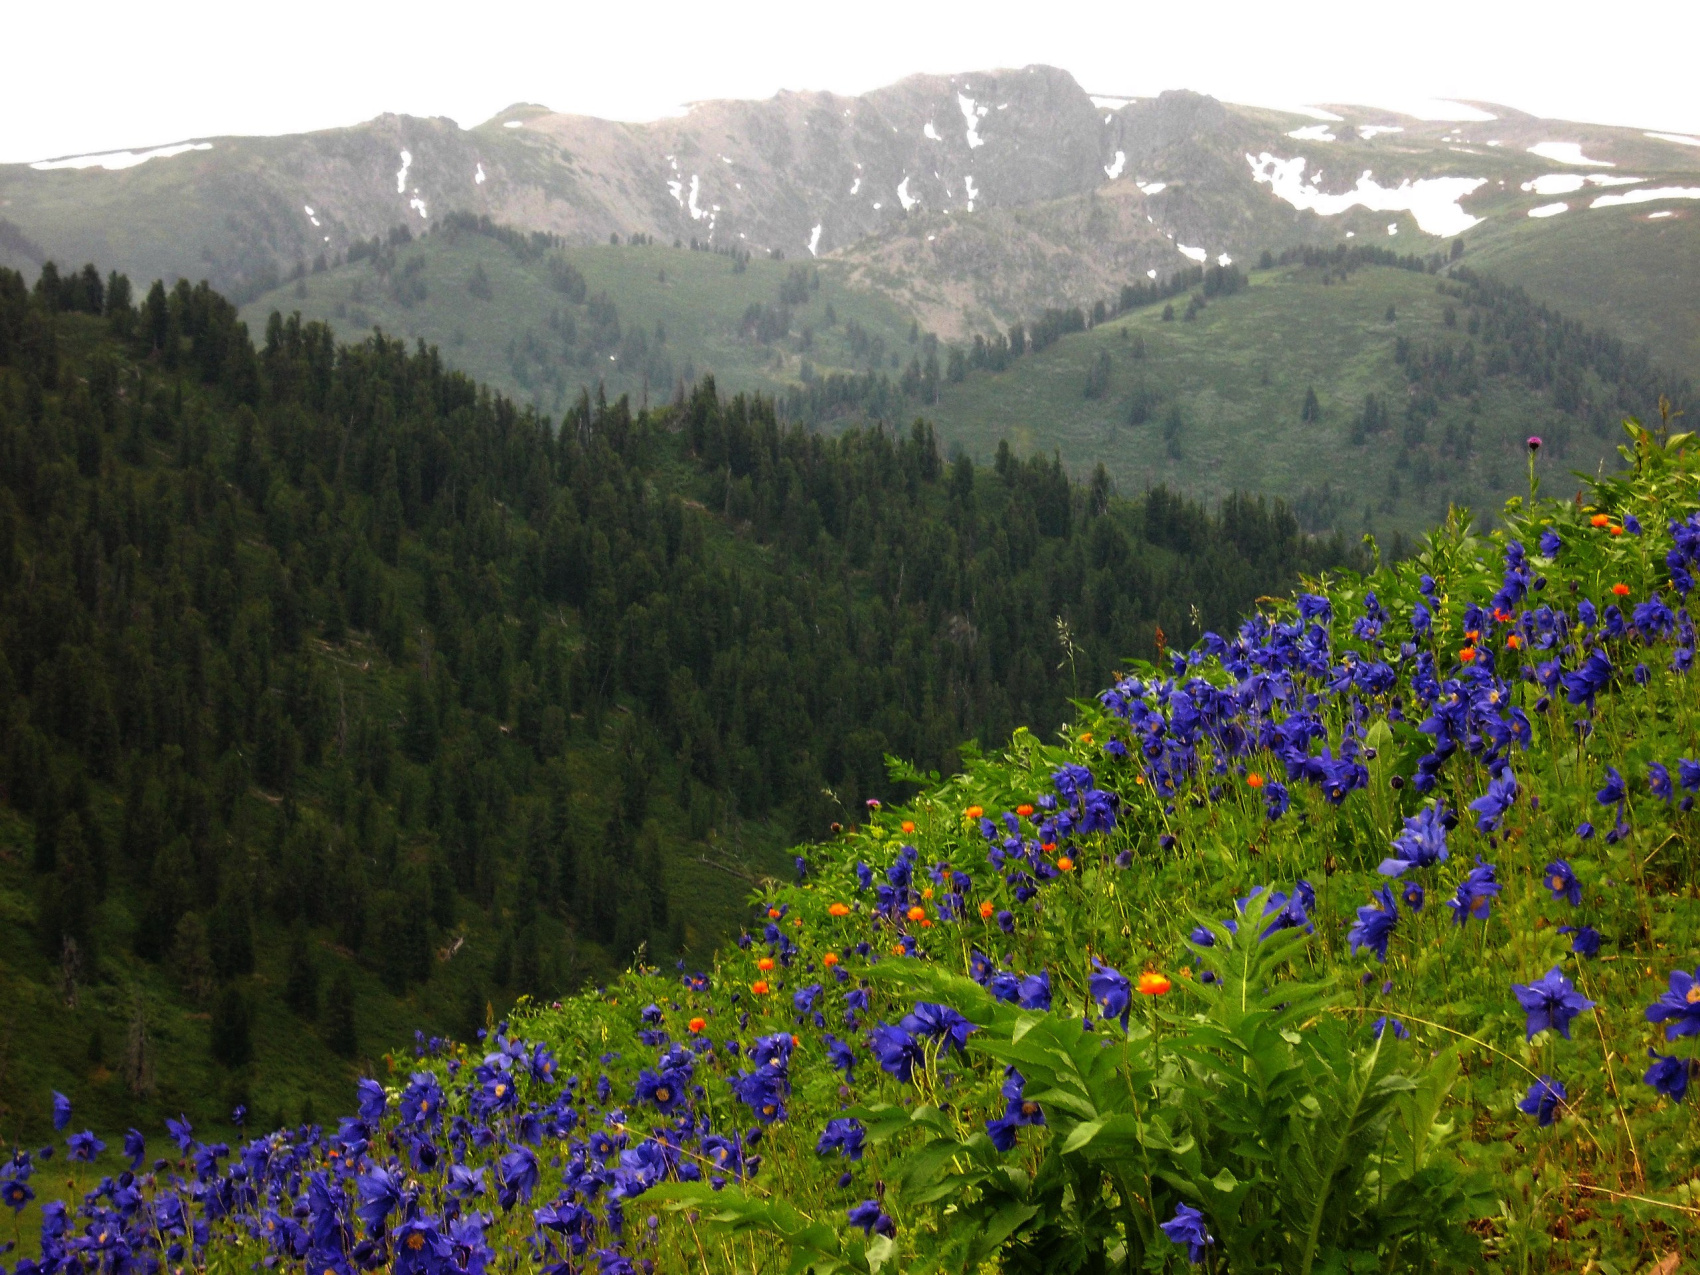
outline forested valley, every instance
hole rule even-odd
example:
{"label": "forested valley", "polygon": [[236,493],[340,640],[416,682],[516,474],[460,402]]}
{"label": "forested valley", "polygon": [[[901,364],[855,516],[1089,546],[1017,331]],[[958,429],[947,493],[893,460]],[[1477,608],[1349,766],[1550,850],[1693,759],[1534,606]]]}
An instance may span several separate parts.
{"label": "forested valley", "polygon": [[107,1125],[181,1109],[223,1117],[233,1097],[292,1120],[342,1089],[350,1067],[422,1026],[466,1037],[521,996],[552,997],[625,966],[713,948],[752,883],[791,870],[782,847],[864,819],[868,802],[908,795],[887,755],[945,773],[1024,725],[1047,737],[1127,657],[1187,643],[1308,573],[1363,562],[1356,547],[1304,537],[1284,507],[1239,496],[1210,511],[1165,490],[1118,496],[1102,473],[1076,484],[1057,459],[999,451],[993,467],[945,456],[924,422],[821,433],[779,423],[771,400],[720,396],[709,379],[645,413],[587,396],[555,422],[447,371],[434,350],[384,337],[339,346],[327,327],[274,314],[258,343],[209,287],[155,285],[139,298],[123,276],[46,267],[37,281],[0,271],[0,866],[9,1003],[19,1007],[0,1045],[0,1134],[23,1117],[13,1096],[74,1076]]}

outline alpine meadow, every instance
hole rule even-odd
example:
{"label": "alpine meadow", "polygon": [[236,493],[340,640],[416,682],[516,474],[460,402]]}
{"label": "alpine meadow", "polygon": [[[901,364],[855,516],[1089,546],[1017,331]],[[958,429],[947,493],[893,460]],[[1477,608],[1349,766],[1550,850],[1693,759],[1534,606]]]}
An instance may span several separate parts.
{"label": "alpine meadow", "polygon": [[518,102],[476,125],[398,113],[321,131],[209,137],[0,166],[0,1206],[0,1275],[995,1275],[1678,1274],[1700,1256],[1700,678],[1689,602],[1699,575],[1700,140],[1686,133],[1556,119],[1485,101],[1273,108],[1182,90],[1109,97],[1040,64],[687,106],[638,124]]}

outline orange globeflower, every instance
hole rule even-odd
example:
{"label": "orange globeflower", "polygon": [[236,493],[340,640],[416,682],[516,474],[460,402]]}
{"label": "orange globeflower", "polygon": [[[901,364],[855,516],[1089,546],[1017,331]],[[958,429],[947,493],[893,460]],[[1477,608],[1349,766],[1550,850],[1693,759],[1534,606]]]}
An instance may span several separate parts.
{"label": "orange globeflower", "polygon": [[822,957],[823,965],[829,968],[835,966],[840,962],[837,953],[829,952]]}
{"label": "orange globeflower", "polygon": [[769,984],[764,980],[756,980],[751,986],[752,993],[759,996],[767,995],[769,991]]}
{"label": "orange globeflower", "polygon": [[1508,649],[1515,650],[1521,647],[1521,640],[1518,635],[1514,634],[1508,637],[1506,645]]}
{"label": "orange globeflower", "polygon": [[906,949],[902,943],[897,943],[892,946],[891,951],[891,955],[900,957],[906,955]]}
{"label": "orange globeflower", "polygon": [[1031,816],[1034,811],[1034,807],[1029,804],[1021,804],[1016,809],[1016,813],[1019,817],[1026,818]]}
{"label": "orange globeflower", "polygon": [[1041,848],[1043,852],[1047,854],[1056,852],[1057,847],[1055,842],[1042,843]]}
{"label": "orange globeflower", "polygon": [[906,834],[910,834],[914,833],[916,826],[913,821],[903,821],[901,825],[902,832]]}
{"label": "orange globeflower", "polygon": [[928,887],[922,891],[922,898],[929,901],[934,897],[934,893],[931,887]]}
{"label": "orange globeflower", "polygon": [[981,903],[979,910],[980,916],[984,919],[989,919],[993,916],[995,909],[993,904],[989,899]]}
{"label": "orange globeflower", "polygon": [[1146,971],[1140,975],[1137,985],[1137,989],[1142,995],[1155,996],[1166,994],[1171,988],[1171,980],[1165,975],[1152,971]]}
{"label": "orange globeflower", "polygon": [[1590,522],[1594,528],[1605,527],[1610,525],[1610,519],[1608,515],[1602,514],[1596,514],[1591,517]]}
{"label": "orange globeflower", "polygon": [[1624,534],[1624,527],[1615,524],[1607,528],[1609,534],[1615,537]]}
{"label": "orange globeflower", "polygon": [[926,913],[924,909],[917,905],[910,908],[907,913],[907,918],[913,922],[918,922],[926,919]]}
{"label": "orange globeflower", "polygon": [[1619,582],[1613,585],[1611,591],[1615,595],[1621,597],[1628,596],[1631,591],[1627,584]]}
{"label": "orange globeflower", "polygon": [[1249,787],[1254,789],[1258,789],[1264,786],[1264,780],[1260,773],[1252,772],[1247,776],[1246,781]]}
{"label": "orange globeflower", "polygon": [[1067,872],[1071,870],[1074,865],[1072,859],[1065,855],[1058,858],[1056,865],[1059,870],[1063,872]]}
{"label": "orange globeflower", "polygon": [[1458,657],[1461,662],[1466,664],[1471,663],[1476,659],[1476,650],[1474,646],[1465,646],[1459,652]]}
{"label": "orange globeflower", "polygon": [[841,902],[835,902],[828,907],[829,914],[834,917],[842,917],[847,916],[850,912],[850,908]]}
{"label": "orange globeflower", "polygon": [[758,960],[757,964],[760,971],[765,972],[771,971],[774,967],[774,962],[771,958],[763,957]]}
{"label": "orange globeflower", "polygon": [[691,1018],[687,1025],[689,1031],[694,1034],[702,1032],[706,1027],[706,1020],[699,1016]]}
{"label": "orange globeflower", "polygon": [[982,807],[978,805],[970,805],[964,812],[967,819],[976,820],[982,817],[984,812]]}
{"label": "orange globeflower", "polygon": [[1093,742],[1093,735],[1089,732],[1081,732],[1079,736],[1080,741],[1083,743],[1089,744]]}
{"label": "orange globeflower", "polygon": [[780,910],[776,907],[771,907],[768,911],[768,915],[770,919],[778,919],[781,915]]}

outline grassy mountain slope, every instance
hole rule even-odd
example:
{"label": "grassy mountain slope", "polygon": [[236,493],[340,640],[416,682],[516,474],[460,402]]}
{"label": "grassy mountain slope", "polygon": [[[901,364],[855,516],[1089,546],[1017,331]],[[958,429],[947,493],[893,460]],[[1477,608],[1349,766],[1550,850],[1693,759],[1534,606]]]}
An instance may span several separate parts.
{"label": "grassy mountain slope", "polygon": [[[1567,466],[1590,472],[1615,465],[1609,413],[1556,395],[1539,379],[1492,372],[1428,405],[1396,355],[1402,341],[1414,350],[1473,348],[1483,340],[1469,330],[1486,313],[1439,289],[1435,276],[1386,265],[1353,266],[1303,259],[1251,273],[1248,290],[1215,298],[1187,320],[1188,296],[1174,297],[1172,322],[1161,304],[1142,307],[1010,362],[1003,372],[971,371],[960,384],[942,380],[935,403],[920,393],[882,405],[891,416],[925,415],[946,441],[987,462],[1006,438],[1018,454],[1054,449],[1077,475],[1101,464],[1124,491],[1161,484],[1215,498],[1240,489],[1281,496],[1316,530],[1414,532],[1443,516],[1449,502],[1491,509],[1522,481],[1524,439],[1539,433]],[[893,381],[917,354],[904,315],[830,261],[803,268],[820,286],[790,313],[787,334],[743,328],[751,304],[772,311],[797,265],[755,259],[739,274],[723,256],[656,246],[570,248],[527,259],[487,234],[444,231],[398,249],[382,275],[369,260],[312,275],[252,302],[242,313],[257,332],[273,309],[294,308],[346,331],[370,323],[441,345],[447,360],[554,412],[601,376],[611,392],[627,392],[665,398],[675,376],[711,372],[728,388],[782,392],[812,378],[878,369]],[[611,341],[589,353],[587,306],[571,304],[550,286],[549,256],[572,263],[593,293],[607,291],[628,329],[667,333],[640,353]],[[1611,409],[1650,416],[1660,391],[1679,394],[1682,378],[1671,374]],[[1359,442],[1351,442],[1371,394],[1388,418]],[[573,315],[579,353],[568,353],[562,314]],[[402,304],[410,277],[424,282],[425,297]],[[467,282],[481,270],[491,295],[474,296]],[[1099,363],[1105,370],[1092,398],[1085,392]],[[1306,392],[1315,393],[1319,411],[1305,420]],[[948,364],[949,344],[934,357]]]}
{"label": "grassy mountain slope", "polygon": [[577,404],[554,426],[396,339],[337,346],[325,327],[279,319],[254,347],[230,305],[207,288],[157,286],[135,307],[124,279],[91,271],[35,282],[0,270],[0,998],[20,1011],[0,1019],[0,1137],[39,1131],[35,1093],[71,1091],[106,1133],[182,1110],[203,1121],[243,1099],[261,1116],[298,1116],[411,1026],[463,1037],[521,996],[549,997],[606,975],[640,951],[665,959],[713,950],[750,885],[790,869],[778,850],[905,788],[883,765],[890,752],[947,774],[961,765],[963,743],[1063,719],[1071,697],[1163,630],[1182,638],[1305,573],[1357,560],[1345,544],[1304,538],[1284,507],[1241,498],[1211,513],[1162,490],[1136,502],[1076,484],[1047,458],[946,462],[927,427],[820,434],[778,422],[771,399],[721,397],[705,380],[680,405]]}
{"label": "grassy mountain slope", "polygon": [[[1700,481],[1691,434],[1632,433],[1625,472],[1570,498],[1508,503],[1505,533],[1482,537],[1457,518],[1433,532],[1415,560],[1261,599],[1242,624],[1151,664],[1138,660],[1049,740],[1031,733],[807,850],[807,877],[753,893],[749,930],[700,971],[636,966],[612,986],[516,1016],[473,1048],[449,1043],[350,1095],[342,1128],[278,1130],[193,1197],[215,1262],[421,1251],[465,1272],[511,1256],[632,1275],[640,1270],[999,1271],[1082,1275],[1109,1270],[1677,1271],[1700,1256],[1691,1150],[1700,1025],[1699,769],[1691,595],[1700,558]],[[147,1244],[158,1212],[129,1224],[80,1186],[87,1233]],[[189,1191],[168,1167],[137,1186],[150,1201]],[[45,1256],[94,1247],[43,1229]],[[355,1178],[341,1195],[304,1167]],[[256,1175],[279,1196],[248,1193]]]}
{"label": "grassy mountain slope", "polygon": [[[557,415],[585,387],[654,403],[670,400],[678,383],[711,373],[728,389],[777,393],[798,382],[805,362],[822,372],[866,370],[877,356],[880,369],[894,375],[891,356],[910,357],[908,316],[878,295],[846,287],[842,266],[751,258],[737,266],[728,255],[651,245],[588,245],[534,254],[519,252],[486,234],[448,230],[427,235],[384,255],[307,276],[260,296],[241,311],[251,330],[259,334],[274,309],[327,323],[345,339],[357,339],[372,328],[439,347],[450,364],[502,391]],[[785,283],[800,269],[809,281],[788,313],[789,341],[762,341],[743,328],[750,306],[776,310]],[[563,260],[582,276],[583,292],[564,293],[555,286],[550,262]],[[587,302],[603,293],[615,302],[619,327],[598,324]],[[475,293],[475,270],[487,283]],[[851,342],[858,328],[870,343]]]}
{"label": "grassy mountain slope", "polygon": [[[1472,243],[1472,263],[1525,287],[1532,295],[1564,312],[1620,334],[1627,340],[1645,347],[1664,365],[1691,378],[1700,372],[1700,317],[1694,312],[1695,280],[1700,277],[1700,206],[1684,199],[1612,208],[1578,208],[1546,221],[1525,220]],[[1690,186],[1697,184],[1691,174],[1672,179]]]}
{"label": "grassy mountain slope", "polygon": [[[971,372],[962,384],[946,385],[930,414],[945,437],[983,455],[1006,436],[1019,448],[1055,446],[1078,469],[1102,463],[1124,491],[1165,483],[1212,494],[1243,487],[1282,495],[1310,526],[1415,531],[1444,516],[1448,502],[1491,510],[1523,482],[1524,444],[1529,433],[1543,435],[1566,466],[1591,471],[1617,463],[1611,434],[1555,406],[1551,396],[1504,377],[1483,377],[1475,392],[1447,398],[1421,427],[1421,443],[1407,445],[1407,411],[1415,391],[1396,356],[1400,338],[1414,347],[1461,346],[1470,341],[1470,308],[1438,290],[1434,276],[1387,266],[1340,270],[1298,264],[1252,272],[1247,290],[1213,300],[1185,322],[1185,298],[1176,298],[1173,320],[1164,321],[1164,306],[1147,306],[1028,355],[1000,373]],[[1358,444],[1350,441],[1369,394],[1387,407],[1390,423]],[[1093,365],[1107,359],[1108,377],[1098,398],[1084,394]],[[1314,391],[1320,410],[1315,420],[1303,419],[1307,391]],[[1651,414],[1656,399],[1634,409]]]}

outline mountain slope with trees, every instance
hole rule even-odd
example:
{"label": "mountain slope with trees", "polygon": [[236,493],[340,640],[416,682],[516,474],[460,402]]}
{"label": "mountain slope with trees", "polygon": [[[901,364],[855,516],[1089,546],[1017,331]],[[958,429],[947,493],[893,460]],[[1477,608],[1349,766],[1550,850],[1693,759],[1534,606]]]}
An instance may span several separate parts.
{"label": "mountain slope with trees", "polygon": [[466,1035],[520,995],[554,996],[646,952],[653,959],[712,947],[750,884],[789,867],[777,847],[848,821],[868,799],[902,794],[884,767],[889,752],[942,772],[1021,724],[1048,731],[1127,652],[1190,636],[1301,573],[1356,560],[1341,543],[1307,540],[1285,508],[1240,496],[1211,512],[1162,490],[1124,501],[1103,476],[1075,486],[1055,458],[946,459],[925,425],[823,436],[779,423],[770,399],[721,396],[710,381],[650,412],[586,398],[552,421],[446,369],[436,350],[379,336],[339,346],[328,327],[275,316],[256,345],[222,296],[184,283],[133,296],[126,278],[87,270],[0,276],[0,907],[0,986],[15,1006],[0,1037],[0,1133],[20,1131],[37,1087],[80,1085],[106,1128],[176,1109],[218,1117],[228,1097],[293,1116],[414,1025]]}

